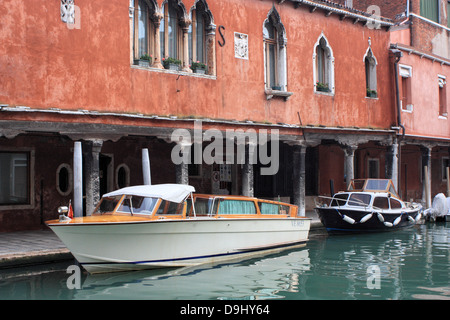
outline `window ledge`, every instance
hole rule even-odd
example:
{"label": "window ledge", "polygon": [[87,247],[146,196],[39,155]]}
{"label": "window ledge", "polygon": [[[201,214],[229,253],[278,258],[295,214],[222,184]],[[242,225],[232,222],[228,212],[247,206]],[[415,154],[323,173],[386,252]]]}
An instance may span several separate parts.
{"label": "window ledge", "polygon": [[448,118],[448,116],[443,114],[440,114],[438,117],[438,119],[445,120],[449,119]]}
{"label": "window ledge", "polygon": [[267,100],[269,100],[275,97],[282,97],[286,102],[293,94],[293,92],[284,91],[268,89],[266,87],[265,92]]}
{"label": "window ledge", "polygon": [[171,70],[167,69],[161,69],[157,68],[140,66],[136,65],[131,65],[131,68],[134,69],[144,70],[152,72],[156,72],[170,74],[174,74],[186,76],[190,76],[199,78],[210,79],[215,80],[217,76],[190,72],[180,71]]}
{"label": "window ledge", "polygon": [[335,95],[334,92],[328,91],[328,92],[326,91],[314,90],[314,93],[321,95],[329,96],[333,96]]}
{"label": "window ledge", "polygon": [[407,113],[412,113],[413,111],[413,106],[412,104],[408,104],[406,109],[405,109],[402,107],[401,111]]}

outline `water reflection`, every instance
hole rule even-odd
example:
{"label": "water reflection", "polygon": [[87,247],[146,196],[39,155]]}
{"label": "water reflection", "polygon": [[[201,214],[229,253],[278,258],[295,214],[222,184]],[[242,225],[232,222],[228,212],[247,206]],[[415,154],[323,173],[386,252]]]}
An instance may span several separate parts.
{"label": "water reflection", "polygon": [[[82,289],[68,290],[66,283],[68,276],[66,269],[72,262],[56,265],[51,265],[19,270],[0,270],[0,299],[216,299],[419,299],[450,299],[450,227],[445,224],[425,224],[394,232],[362,235],[330,236],[323,234],[313,234],[305,247],[282,252],[268,256],[233,263],[193,268],[156,270],[109,274],[91,275],[83,274]],[[374,270],[378,273],[369,273]]]}
{"label": "water reflection", "polygon": [[299,275],[309,268],[310,263],[308,255],[308,249],[305,248],[270,256],[265,258],[253,259],[236,263],[172,270],[165,273],[161,271],[142,271],[123,274],[107,275],[89,275],[83,285],[83,290],[77,291],[75,298],[80,299],[100,299],[106,296],[112,299],[241,299],[274,299],[283,298],[279,291],[290,291],[297,292]]}

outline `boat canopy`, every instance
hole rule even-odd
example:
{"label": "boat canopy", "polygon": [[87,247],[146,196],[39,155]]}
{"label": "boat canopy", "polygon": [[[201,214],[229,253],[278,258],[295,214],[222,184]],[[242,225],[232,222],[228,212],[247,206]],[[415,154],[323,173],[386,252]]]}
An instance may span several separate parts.
{"label": "boat canopy", "polygon": [[352,179],[347,191],[360,191],[383,192],[387,192],[391,193],[395,197],[399,198],[397,193],[391,180],[389,179]]}
{"label": "boat canopy", "polygon": [[173,202],[180,203],[186,199],[192,192],[195,192],[195,188],[189,185],[173,184],[158,184],[156,185],[141,185],[128,187],[117,190],[103,195],[103,197],[111,197],[125,195],[132,195],[136,196],[149,197],[160,198],[164,200]]}

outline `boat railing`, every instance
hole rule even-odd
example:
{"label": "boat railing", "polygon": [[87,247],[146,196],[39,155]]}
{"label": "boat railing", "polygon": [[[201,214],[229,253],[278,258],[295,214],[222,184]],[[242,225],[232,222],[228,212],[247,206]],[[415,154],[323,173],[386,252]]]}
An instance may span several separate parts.
{"label": "boat railing", "polygon": [[[341,208],[341,206],[345,206],[345,205],[350,203],[355,204],[359,206],[361,206],[365,208],[369,207],[370,205],[360,200],[350,199],[341,199],[333,197],[319,195],[318,198],[328,199],[332,201],[332,200],[336,200],[336,203],[339,208]],[[315,198],[315,201],[317,207],[324,206],[319,203],[318,203]],[[372,206],[375,210],[380,210],[382,209]],[[342,205],[339,203],[341,202],[345,203]]]}

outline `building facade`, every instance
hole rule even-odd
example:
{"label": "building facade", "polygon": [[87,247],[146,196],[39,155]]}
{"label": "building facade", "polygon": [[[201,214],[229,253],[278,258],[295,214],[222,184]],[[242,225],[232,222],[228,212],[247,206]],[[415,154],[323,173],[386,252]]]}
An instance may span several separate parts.
{"label": "building facade", "polygon": [[[403,0],[387,3],[383,1],[371,1],[370,3],[381,15],[393,19],[396,25],[390,29],[391,39],[391,50],[398,54],[397,69],[397,77],[398,93],[396,98],[398,121],[402,126],[399,178],[401,195],[407,199],[422,199],[429,207],[433,197],[438,193],[442,192],[448,196],[449,188],[448,178],[450,129],[448,118],[447,101],[448,89],[446,82],[450,74],[449,33],[450,29],[449,14],[449,2],[441,0]],[[353,1],[353,7],[358,8],[366,6],[365,1]]]}
{"label": "building facade", "polygon": [[[336,190],[344,189],[350,178],[364,177],[397,178],[399,170],[399,156],[403,165],[410,146],[404,142],[424,134],[421,130],[434,130],[432,141],[438,140],[443,153],[448,152],[445,143],[449,126],[421,125],[406,116],[421,117],[417,112],[403,116],[400,124],[397,111],[394,69],[396,59],[391,50],[394,21],[331,1],[153,0],[109,1],[67,0],[41,3],[34,1],[5,0],[0,4],[2,15],[0,61],[0,231],[8,231],[41,228],[45,220],[57,217],[57,207],[72,201],[78,214],[89,214],[103,193],[122,187],[146,182],[147,153],[152,183],[190,183],[198,192],[240,194],[280,199],[299,205],[301,214],[312,207],[311,197],[330,194],[330,181]],[[400,62],[407,65],[405,55]],[[405,135],[400,125],[405,123]]]}

